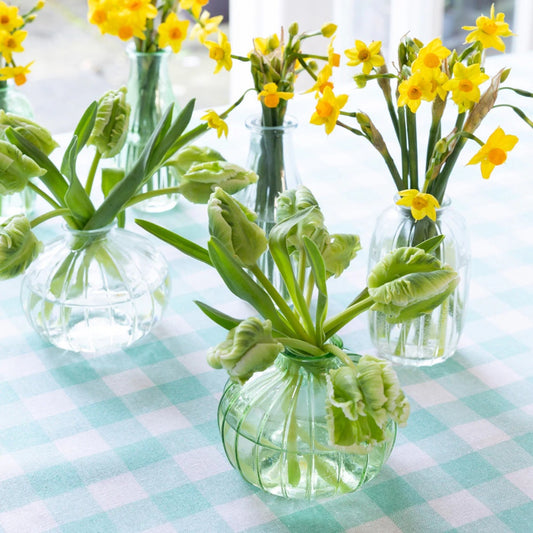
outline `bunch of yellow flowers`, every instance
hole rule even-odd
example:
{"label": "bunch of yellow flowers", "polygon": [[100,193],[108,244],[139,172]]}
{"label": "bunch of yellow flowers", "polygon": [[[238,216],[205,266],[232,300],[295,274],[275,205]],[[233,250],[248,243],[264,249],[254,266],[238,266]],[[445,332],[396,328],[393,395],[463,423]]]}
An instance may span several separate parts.
{"label": "bunch of yellow flowers", "polygon": [[23,29],[26,25],[34,20],[37,12],[44,7],[44,1],[39,0],[34,7],[24,14],[21,14],[18,7],[9,5],[0,0],[0,52],[1,56],[0,65],[0,81],[5,81],[12,78],[17,85],[23,85],[26,81],[26,75],[30,72],[30,68],[33,62],[23,66],[18,66],[13,56],[14,53],[19,53],[24,51],[23,42],[26,38],[28,32]]}
{"label": "bunch of yellow flowers", "polygon": [[[370,80],[376,80],[385,98],[388,110],[401,153],[401,165],[396,165],[380,132],[367,114],[360,112],[353,113],[342,110],[348,100],[348,95],[335,95],[331,87],[327,88],[319,99],[311,123],[325,125],[328,135],[337,124],[370,141],[384,159],[399,192],[398,204],[410,207],[414,219],[420,220],[427,216],[434,220],[444,196],[450,174],[467,140],[475,140],[481,147],[468,164],[480,164],[482,177],[488,179],[494,168],[505,162],[508,153],[519,140],[516,136],[507,134],[499,127],[484,142],[475,136],[474,132],[495,104],[501,84],[511,71],[503,69],[491,78],[485,71],[483,62],[485,49],[494,48],[499,51],[505,51],[504,39],[513,35],[503,13],[496,14],[492,5],[489,16],[480,15],[475,26],[463,26],[469,32],[465,40],[468,46],[461,52],[446,48],[439,37],[426,44],[406,36],[401,40],[398,51],[397,73],[389,72],[381,52],[381,42],[375,41],[368,45],[357,39],[354,48],[345,51],[348,66],[361,66],[362,72],[353,77],[360,89]],[[423,168],[419,158],[419,134],[417,134],[416,115],[423,102],[431,103],[431,120]],[[456,115],[453,130],[444,136],[442,130],[442,120],[449,98],[454,102]],[[359,127],[353,127],[339,120],[340,116],[355,118]],[[532,122],[516,107],[508,105],[532,127]],[[395,100],[391,88],[391,79],[397,82]],[[511,89],[522,96],[533,96],[527,91]],[[487,81],[489,85],[483,93],[480,88]]]}
{"label": "bunch of yellow flowers", "polygon": [[[193,19],[194,25],[190,33],[191,38],[197,38],[203,42],[209,34],[217,32],[223,17],[219,16],[211,17],[209,11],[202,9],[207,5],[209,0],[163,0],[159,1],[149,0],[88,0],[88,18],[89,22],[98,26],[102,34],[110,34],[118,37],[123,41],[134,41],[136,48],[139,52],[154,52],[169,47],[176,53],[180,51],[183,43],[188,35],[190,23],[189,17]],[[189,18],[183,17],[183,12],[188,12]]]}

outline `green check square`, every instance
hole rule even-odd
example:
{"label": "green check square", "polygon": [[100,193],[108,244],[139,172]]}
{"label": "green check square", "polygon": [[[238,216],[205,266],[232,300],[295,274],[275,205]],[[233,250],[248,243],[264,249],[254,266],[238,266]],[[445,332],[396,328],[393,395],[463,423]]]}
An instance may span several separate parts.
{"label": "green check square", "polygon": [[413,442],[430,437],[439,433],[447,430],[448,428],[434,416],[424,410],[421,409],[412,413],[409,418],[409,422],[406,428],[402,428],[403,435],[409,440]]}
{"label": "green check square", "polygon": [[60,530],[63,533],[116,533],[117,529],[113,522],[108,518],[106,514],[103,513],[94,515],[78,521],[68,523],[62,526]]}
{"label": "green check square", "polygon": [[97,427],[117,422],[132,417],[131,413],[120,399],[116,398],[106,400],[86,406],[80,408],[80,411],[84,414],[94,427]]}
{"label": "green check square", "polygon": [[482,483],[487,482],[498,477],[499,473],[493,466],[480,455],[476,453],[471,453],[467,455],[441,465],[442,469],[449,474],[465,488],[469,488]]}
{"label": "green check square", "polygon": [[382,483],[379,483],[362,490],[383,510],[385,514],[389,515],[395,512],[423,503],[425,500],[406,482],[400,478],[395,478]]}
{"label": "green check square", "polygon": [[171,456],[156,438],[149,438],[142,441],[135,443],[116,449],[116,453],[120,456],[130,471],[138,469],[148,465],[154,463],[167,459]]}
{"label": "green check square", "polygon": [[203,396],[209,396],[209,391],[202,386],[196,377],[191,376],[191,377],[186,378],[161,385],[160,388],[163,392],[170,400],[175,405],[180,404],[180,403],[193,400]]}
{"label": "green check square", "polygon": [[281,517],[280,520],[284,525],[288,527],[289,531],[304,531],[308,533],[323,533],[325,530],[329,533],[344,532],[345,530],[326,509],[318,505],[313,507],[303,510]]}
{"label": "green check square", "polygon": [[208,502],[196,488],[193,484],[187,484],[165,492],[157,494],[152,496],[152,500],[163,514],[166,516],[167,520],[174,520],[197,513],[210,507]]}
{"label": "green check square", "polygon": [[74,363],[53,369],[50,370],[50,372],[60,386],[65,388],[74,385],[94,380],[98,378],[98,375],[89,363],[85,361],[80,361],[82,362]]}
{"label": "green check square", "polygon": [[43,498],[48,498],[71,491],[76,488],[83,486],[83,482],[74,467],[67,463],[30,473],[27,476],[35,491]]}
{"label": "green check square", "polygon": [[480,393],[467,397],[463,398],[463,403],[465,404],[477,413],[484,418],[489,418],[513,409],[516,407],[513,404],[500,395],[496,390],[490,390],[485,392]]}
{"label": "green check square", "polygon": [[531,531],[531,526],[533,523],[533,502],[529,502],[529,503],[510,509],[498,514],[498,518],[508,526],[513,532],[520,533]]}

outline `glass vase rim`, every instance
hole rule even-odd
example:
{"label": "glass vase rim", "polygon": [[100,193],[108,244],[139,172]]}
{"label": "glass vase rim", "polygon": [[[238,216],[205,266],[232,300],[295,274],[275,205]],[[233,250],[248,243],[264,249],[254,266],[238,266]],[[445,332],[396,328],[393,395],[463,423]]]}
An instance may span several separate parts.
{"label": "glass vase rim", "polygon": [[262,117],[259,113],[246,117],[245,124],[246,128],[253,131],[291,131],[298,127],[298,121],[294,116],[290,115],[285,115],[284,121],[282,125],[274,126],[265,126],[261,124]]}
{"label": "glass vase rim", "polygon": [[65,222],[63,222],[62,226],[65,231],[70,234],[76,236],[85,235],[83,236],[96,235],[102,233],[109,233],[111,230],[119,228],[118,227],[116,220],[98,228],[88,229],[83,229],[73,228]]}
{"label": "glass vase rim", "polygon": [[[439,207],[434,209],[437,213],[441,212],[451,207],[452,201],[450,197],[446,195],[443,200]],[[400,211],[406,211],[409,213],[411,212],[411,208],[408,206],[398,205],[396,202],[401,198],[398,192],[394,194],[393,200],[395,207],[399,208]]]}
{"label": "glass vase rim", "polygon": [[169,48],[159,49],[150,52],[138,51],[136,48],[134,43],[130,43],[126,48],[127,54],[131,57],[152,57],[156,56],[163,57],[167,57],[171,55],[173,51]]}

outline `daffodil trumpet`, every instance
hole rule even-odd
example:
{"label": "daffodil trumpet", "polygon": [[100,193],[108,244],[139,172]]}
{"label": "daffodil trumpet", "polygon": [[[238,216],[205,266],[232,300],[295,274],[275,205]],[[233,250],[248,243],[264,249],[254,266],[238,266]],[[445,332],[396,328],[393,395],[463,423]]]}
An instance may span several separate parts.
{"label": "daffodil trumpet", "polygon": [[[231,379],[242,384],[254,374],[270,367],[281,351],[289,349],[311,358],[330,353],[341,359],[343,372],[331,371],[328,376],[330,384],[327,402],[330,407],[330,440],[334,445],[344,447],[372,446],[385,437],[377,429],[371,439],[366,431],[358,431],[359,424],[373,420],[379,428],[390,417],[399,424],[405,424],[408,414],[408,404],[402,392],[390,399],[390,409],[378,420],[372,408],[369,392],[361,397],[360,390],[365,388],[364,368],[376,378],[372,386],[384,388],[382,371],[395,383],[395,390],[400,391],[396,376],[388,363],[365,355],[358,362],[352,360],[336,341],[336,334],[353,319],[369,309],[377,309],[383,312],[392,323],[399,323],[430,312],[447,298],[458,283],[458,274],[450,267],[442,264],[431,252],[439,246],[443,237],[435,237],[415,247],[400,248],[384,257],[369,274],[367,287],[340,312],[328,317],[328,298],[327,279],[341,275],[361,248],[357,235],[329,234],[322,213],[315,198],[306,187],[280,194],[275,225],[268,236],[255,222],[253,213],[221,189],[215,189],[208,202],[209,240],[205,248],[145,219],[135,221],[143,228],[194,259],[212,266],[232,293],[255,308],[257,316],[242,319],[230,316],[202,302],[196,302],[201,310],[212,320],[228,331],[227,339],[208,351],[208,361],[213,367],[226,369]],[[349,422],[354,431],[347,437],[340,428],[348,421],[335,409],[342,395],[346,401],[359,402],[364,418]],[[282,295],[261,270],[258,261],[263,254],[270,255],[282,279],[288,296]],[[355,385],[347,397],[342,385],[348,377]],[[294,439],[304,437],[295,429]]]}

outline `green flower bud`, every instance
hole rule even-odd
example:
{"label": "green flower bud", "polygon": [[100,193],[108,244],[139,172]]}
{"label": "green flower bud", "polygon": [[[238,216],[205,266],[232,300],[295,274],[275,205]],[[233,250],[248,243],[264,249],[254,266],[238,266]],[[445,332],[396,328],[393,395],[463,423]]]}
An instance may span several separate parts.
{"label": "green flower bud", "polygon": [[258,177],[256,173],[245,169],[237,165],[224,161],[213,161],[193,165],[189,169],[180,179],[180,193],[188,200],[194,203],[207,203],[211,194],[216,186],[220,187],[229,194],[234,194],[248,185],[257,181]]}
{"label": "green flower bud", "polygon": [[375,300],[372,310],[385,313],[387,320],[392,323],[397,323],[414,318],[425,313],[429,313],[440,304],[453,292],[459,281],[459,276],[451,267],[444,265],[434,256],[425,252],[419,248],[411,248],[406,247],[396,249],[385,256],[373,269],[368,278],[369,295]]}
{"label": "green flower bud", "polygon": [[176,155],[167,161],[167,166],[170,166],[175,169],[179,177],[180,177],[187,173],[192,166],[200,163],[204,163],[216,161],[225,161],[225,158],[217,151],[208,147],[201,147],[193,145],[189,145],[178,151]]}
{"label": "green flower bud", "polygon": [[308,63],[308,67],[314,72],[318,71],[318,69],[319,67],[317,62],[313,60],[310,60]]}
{"label": "green flower bud", "polygon": [[254,266],[258,259],[267,248],[267,239],[264,231],[254,222],[256,215],[232,197],[221,188],[217,187],[211,196],[208,203],[209,233],[220,241],[244,266]]}
{"label": "green flower bud", "polygon": [[330,22],[323,25],[320,31],[324,37],[329,38],[333,36],[337,29],[337,25],[333,23]]}
{"label": "green flower bud", "polygon": [[233,380],[242,384],[248,380],[255,372],[262,371],[270,366],[284,347],[272,337],[272,325],[268,319],[264,322],[253,316],[243,321],[229,332],[225,341],[208,351],[207,359],[209,364],[215,368],[224,368]]}
{"label": "green flower bud", "polygon": [[357,252],[361,249],[359,236],[351,234],[336,234],[330,235],[322,253],[328,277],[333,276],[338,278],[349,265],[352,259],[356,256]]}
{"label": "green flower bud", "polygon": [[46,171],[40,167],[30,158],[24,154],[14,145],[5,141],[0,141],[0,196],[22,191],[26,186],[30,178],[43,175]]}
{"label": "green flower bud", "polygon": [[353,78],[358,88],[365,88],[367,84],[368,79],[367,75],[363,74],[358,74],[353,77]]}
{"label": "green flower bud", "polygon": [[290,189],[280,194],[276,200],[276,222],[279,223],[288,218],[309,207],[314,206],[318,207],[318,202],[310,190],[306,187],[301,186],[297,189]]}
{"label": "green flower bud", "polygon": [[289,35],[294,37],[295,36],[298,34],[299,28],[298,24],[297,22],[293,22],[289,27],[288,29]]}
{"label": "green flower bud", "polygon": [[26,118],[0,110],[0,135],[3,140],[5,137],[5,131],[10,127],[48,156],[59,145],[52,137],[49,131],[36,123]]}
{"label": "green flower bud", "polygon": [[0,224],[0,279],[8,279],[13,278],[24,272],[26,269],[37,256],[41,248],[41,244],[37,239],[33,233],[28,219],[22,215],[15,215]]}
{"label": "green flower bud", "polygon": [[95,123],[88,141],[88,145],[94,145],[101,154],[103,158],[111,158],[118,154],[121,150],[126,140],[128,129],[130,111],[130,107],[126,100],[126,88],[122,87],[117,90],[110,90],[103,95],[98,102],[98,106]]}

